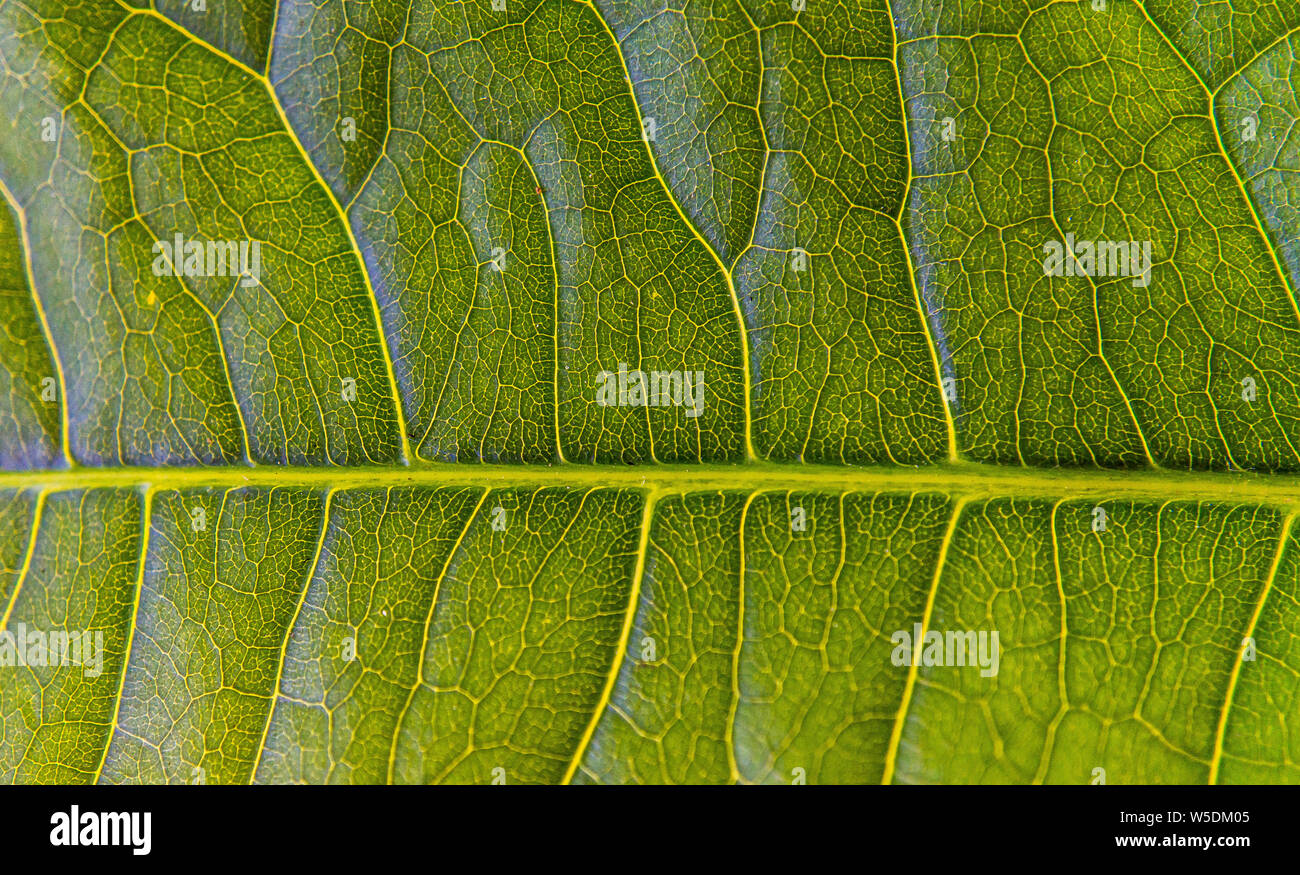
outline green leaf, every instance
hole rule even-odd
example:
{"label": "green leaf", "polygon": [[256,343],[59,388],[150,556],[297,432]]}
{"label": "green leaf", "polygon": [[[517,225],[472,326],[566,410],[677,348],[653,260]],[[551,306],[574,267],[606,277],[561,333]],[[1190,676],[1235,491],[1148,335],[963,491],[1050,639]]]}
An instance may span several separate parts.
{"label": "green leaf", "polygon": [[[893,0],[377,2],[0,0],[0,317],[0,780],[7,782],[1300,783],[1300,503],[1300,190],[1300,7],[1277,2]],[[1150,271],[1045,270],[1046,244],[1071,240],[1149,244]],[[625,391],[638,370],[677,390],[643,405]],[[259,255],[245,276],[212,263],[218,244]]]}

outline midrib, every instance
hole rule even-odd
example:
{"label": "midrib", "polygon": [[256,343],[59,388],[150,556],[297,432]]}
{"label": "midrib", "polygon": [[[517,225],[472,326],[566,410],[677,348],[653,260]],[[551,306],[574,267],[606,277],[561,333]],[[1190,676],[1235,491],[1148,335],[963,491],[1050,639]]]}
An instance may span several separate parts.
{"label": "midrib", "polygon": [[1272,505],[1300,509],[1300,472],[1261,474],[1157,470],[1038,469],[958,461],[920,467],[807,465],[764,462],[730,465],[496,465],[429,463],[387,467],[285,467],[87,468],[34,472],[0,472],[0,489],[152,488],[156,489],[266,487],[341,488],[425,486],[513,488],[550,487],[589,489],[593,487],[636,488],[662,493],[729,491],[934,492],[966,497],[999,496],[1067,500],[1071,498],[1177,500]]}

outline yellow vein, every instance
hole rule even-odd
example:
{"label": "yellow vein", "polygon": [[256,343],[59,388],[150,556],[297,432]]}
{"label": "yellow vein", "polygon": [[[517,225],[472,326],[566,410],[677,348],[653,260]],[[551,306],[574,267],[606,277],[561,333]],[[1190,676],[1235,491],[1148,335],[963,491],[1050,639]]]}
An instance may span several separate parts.
{"label": "yellow vein", "polygon": [[1064,590],[1060,559],[1059,539],[1057,532],[1057,514],[1062,502],[1058,501],[1052,505],[1049,521],[1052,544],[1052,555],[1056,588],[1060,602],[1059,644],[1058,653],[1057,682],[1059,703],[1057,712],[1048,726],[1045,735],[1043,752],[1033,783],[1042,784],[1046,776],[1054,746],[1056,733],[1060,724],[1068,710],[1068,691],[1066,681],[1067,616],[1067,604]]}
{"label": "yellow vein", "polygon": [[347,216],[333,190],[320,173],[290,122],[274,88],[265,74],[250,67],[152,8],[123,7],[135,14],[157,19],[238,69],[262,85],[276,112],[285,133],[328,200],[349,242],[349,248],[367,285],[367,298],[372,311],[390,390],[401,443],[403,462],[413,459],[401,395],[396,379],[391,352],[373,281]]}
{"label": "yellow vein", "polygon": [[119,726],[126,678],[130,665],[134,639],[138,624],[138,620],[148,556],[153,500],[155,489],[147,486],[144,491],[141,527],[141,544],[134,598],[127,638],[123,653],[121,673],[115,698],[114,713],[112,722],[106,737],[100,761],[96,769],[94,779],[90,782],[95,785],[100,782],[108,754]]}
{"label": "yellow vein", "polygon": [[416,693],[425,682],[423,672],[429,641],[431,624],[442,584],[466,536],[491,490],[483,489],[478,501],[468,517],[459,535],[449,551],[442,568],[436,580],[424,626],[424,631],[417,666],[417,677],[396,720],[390,750],[387,775],[387,783],[393,785],[397,746],[404,720]]}
{"label": "yellow vein", "polygon": [[272,4],[272,18],[270,26],[265,61],[265,74],[268,80],[272,63],[275,44],[276,31],[278,27],[278,18],[281,2],[278,0]]}
{"label": "yellow vein", "polygon": [[973,496],[1010,496],[1051,499],[1094,498],[1100,495],[1116,499],[1201,501],[1219,504],[1253,504],[1300,509],[1300,473],[1257,474],[1240,472],[1133,469],[1043,468],[992,465],[963,461],[918,467],[882,466],[861,467],[784,463],[618,466],[574,465],[472,465],[436,462],[386,467],[296,467],[292,466],[137,468],[85,468],[32,472],[0,471],[0,489],[46,489],[54,491],[94,488],[137,488],[144,484],[157,489],[264,487],[339,488],[381,488],[401,485],[434,488],[465,486],[646,489],[662,492],[765,491],[797,490],[911,493],[924,492]]}
{"label": "yellow vein", "polygon": [[735,752],[735,741],[734,728],[740,700],[739,668],[744,639],[744,606],[745,592],[746,556],[745,526],[750,507],[758,493],[756,492],[749,495],[741,511],[738,531],[739,561],[737,584],[737,635],[731,661],[731,678],[732,694],[724,731],[724,746],[727,753],[730,782],[734,784],[739,783],[741,778]]}
{"label": "yellow vein", "polygon": [[554,342],[553,382],[554,402],[554,423],[556,446],[556,457],[560,463],[566,462],[563,450],[560,423],[560,358],[559,347],[561,286],[558,271],[558,256],[550,220],[550,213],[543,188],[534,168],[524,149],[507,144],[501,143],[519,154],[522,162],[530,174],[544,213],[547,238],[550,249],[553,280],[555,285],[553,338]]}
{"label": "yellow vein", "polygon": [[919,665],[925,636],[930,627],[936,595],[948,554],[966,499],[962,498],[955,503],[936,561],[933,577],[922,616],[920,633],[913,645],[913,652],[903,693],[892,731],[881,781],[885,786],[893,782],[902,733],[905,724],[918,674]]}
{"label": "yellow vein", "polygon": [[608,708],[612,693],[625,658],[631,632],[638,610],[642,582],[648,550],[653,507],[658,493],[649,490],[645,495],[637,556],[630,587],[629,603],[615,651],[612,655],[610,669],[601,696],[594,709],[590,721],[576,747],[574,755],[561,782],[566,785],[571,783],[602,717]]}
{"label": "yellow vein", "polygon": [[[748,332],[746,326],[739,298],[730,269],[724,264],[714,247],[704,238],[693,221],[688,218],[662,173],[650,144],[643,134],[641,138],[645,145],[651,169],[680,219],[717,265],[727,285],[738,330],[741,347],[745,419],[744,424],[744,439],[747,462],[759,459],[753,445],[752,432],[752,381]],[[619,59],[628,88],[628,92],[640,132],[644,132],[645,128],[640,105],[631,80],[631,74],[617,38],[603,16],[591,0],[582,0],[582,4],[591,10],[607,34]]]}
{"label": "yellow vein", "polygon": [[[1236,656],[1229,680],[1217,727],[1208,780],[1209,785],[1217,784],[1221,764],[1228,717],[1243,665],[1246,646],[1244,639],[1236,648]],[[1275,582],[1280,564],[1296,520],[1296,512],[1291,512],[1284,522],[1276,550],[1246,631],[1245,639],[1253,639],[1262,610]]]}
{"label": "yellow vein", "polygon": [[313,559],[307,571],[306,578],[292,618],[287,625],[280,652],[279,662],[275,679],[270,694],[270,705],[259,745],[257,747],[248,777],[249,784],[253,784],[264,753],[269,732],[280,698],[280,691],[289,643],[293,632],[297,626],[309,591],[318,568],[329,525],[334,490],[329,490],[325,493],[323,505],[321,528]]}
{"label": "yellow vein", "polygon": [[892,65],[895,71],[899,97],[900,124],[903,131],[907,177],[897,215],[891,217],[898,231],[900,243],[906,262],[906,268],[918,317],[921,321],[934,371],[935,384],[944,413],[948,444],[948,459],[954,462],[958,457],[955,421],[949,404],[948,395],[944,390],[942,368],[927,309],[921,297],[916,277],[916,271],[907,237],[902,225],[902,218],[908,207],[914,179],[913,158],[901,67],[899,63],[900,46],[891,3],[886,3],[889,8],[891,40],[893,44]]}
{"label": "yellow vein", "polygon": [[21,247],[25,273],[29,288],[30,296],[43,331],[57,379],[60,409],[60,447],[66,465],[71,467],[75,464],[70,452],[69,421],[66,381],[59,353],[49,326],[49,322],[37,290],[31,254],[31,243],[25,211],[1,178],[0,193],[9,204],[18,223],[18,232],[21,237]]}
{"label": "yellow vein", "polygon": [[0,620],[0,631],[6,630],[13,610],[29,573],[39,528],[43,515],[46,497],[46,493],[42,490],[37,496],[36,505],[33,512],[30,532],[21,567],[15,579],[15,587],[4,613]]}

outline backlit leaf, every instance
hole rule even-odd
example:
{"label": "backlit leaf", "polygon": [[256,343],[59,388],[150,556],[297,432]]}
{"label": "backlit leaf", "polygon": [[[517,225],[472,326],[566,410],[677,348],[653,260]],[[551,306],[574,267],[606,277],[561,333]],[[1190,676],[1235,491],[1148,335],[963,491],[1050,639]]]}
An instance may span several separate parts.
{"label": "backlit leaf", "polygon": [[[1098,783],[1300,782],[1300,305],[1300,6],[1275,0],[851,0],[0,0],[0,664],[0,780],[11,783]],[[1052,245],[1071,246],[1068,271],[1051,268]],[[1089,265],[1074,240],[1111,254]]]}

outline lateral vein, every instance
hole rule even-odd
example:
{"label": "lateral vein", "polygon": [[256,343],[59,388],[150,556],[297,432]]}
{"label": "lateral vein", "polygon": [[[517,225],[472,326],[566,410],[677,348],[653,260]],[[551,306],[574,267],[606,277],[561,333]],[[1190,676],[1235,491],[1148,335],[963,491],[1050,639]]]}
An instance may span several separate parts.
{"label": "lateral vein", "polygon": [[919,664],[925,637],[930,627],[936,595],[946,562],[949,549],[958,525],[960,516],[967,500],[963,497],[954,504],[949,522],[936,561],[933,577],[922,616],[920,633],[913,645],[913,652],[903,693],[892,731],[881,781],[882,786],[891,784],[895,775],[897,756],[901,742],[901,736],[908,715],[919,668]]}
{"label": "lateral vein", "polygon": [[626,652],[639,605],[641,586],[649,544],[649,535],[654,505],[658,494],[649,490],[645,496],[645,504],[643,509],[637,558],[630,586],[629,603],[615,651],[611,658],[611,666],[600,698],[597,702],[588,725],[578,743],[561,783],[570,784],[587,750],[601,719],[608,707],[612,692],[626,657]]}
{"label": "lateral vein", "polygon": [[[1217,784],[1221,765],[1228,718],[1243,665],[1245,650],[1245,640],[1235,647],[1236,653],[1217,727],[1208,780],[1209,785]],[[1246,630],[1244,639],[1253,638],[1265,603],[1273,587],[1281,561],[1293,529],[1297,514],[1293,511],[1285,520],[1270,567]]]}

